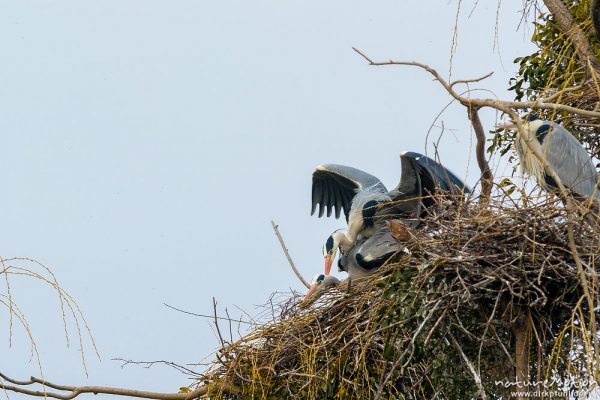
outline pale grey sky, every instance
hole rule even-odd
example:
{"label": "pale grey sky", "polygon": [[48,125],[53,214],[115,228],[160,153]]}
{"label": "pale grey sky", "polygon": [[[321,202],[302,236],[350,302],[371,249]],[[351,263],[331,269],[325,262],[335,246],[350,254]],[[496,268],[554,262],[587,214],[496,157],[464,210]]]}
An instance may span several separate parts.
{"label": "pale grey sky", "polygon": [[[309,216],[311,172],[318,163],[341,163],[361,168],[381,178],[386,185],[394,187],[400,175],[399,153],[404,150],[424,152],[425,132],[450,98],[424,71],[409,67],[369,67],[350,47],[357,47],[376,59],[419,60],[448,73],[457,1],[242,1],[0,1],[0,127],[3,149],[0,160],[2,227],[0,238],[2,257],[23,256],[35,258],[51,267],[64,287],[78,300],[91,326],[104,361],[96,361],[86,343],[90,377],[86,380],[75,345],[65,349],[58,302],[52,292],[31,280],[12,278],[13,295],[27,315],[39,347],[46,378],[62,383],[111,385],[170,392],[187,383],[186,377],[168,368],[122,368],[110,358],[199,362],[218,346],[208,321],[165,309],[163,302],[199,313],[211,314],[213,296],[237,318],[236,306],[255,314],[254,305],[264,303],[272,291],[304,290],[288,266],[270,227],[271,218],[278,222],[293,257],[307,278],[323,269],[321,245],[331,231],[344,225],[344,221]],[[452,76],[472,79],[494,70],[494,76],[480,85],[507,99],[507,81],[514,71],[513,58],[531,51],[530,32],[516,31],[520,16],[516,3],[500,6],[499,47],[493,50],[497,1],[480,2],[469,19],[474,1],[463,1]],[[442,162],[473,185],[478,168],[472,157],[472,136],[463,106],[453,105],[441,116],[446,130],[439,149]],[[40,374],[31,361],[21,328],[15,328],[16,341],[9,350],[7,313],[0,308],[0,370],[20,379]],[[487,129],[494,123],[494,113],[482,113]]]}

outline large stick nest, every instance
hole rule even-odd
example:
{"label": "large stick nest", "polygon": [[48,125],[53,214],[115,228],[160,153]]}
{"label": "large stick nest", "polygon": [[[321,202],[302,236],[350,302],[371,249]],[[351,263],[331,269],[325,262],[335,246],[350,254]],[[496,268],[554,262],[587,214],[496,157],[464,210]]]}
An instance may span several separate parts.
{"label": "large stick nest", "polygon": [[[515,330],[525,327],[529,341],[530,379],[545,379],[558,371],[584,377],[590,354],[585,351],[588,308],[582,297],[580,282],[567,239],[567,215],[561,204],[547,199],[534,204],[526,197],[517,202],[506,196],[496,200],[485,210],[474,204],[459,203],[444,199],[404,245],[409,251],[402,251],[376,274],[360,282],[344,282],[308,307],[299,307],[299,295],[283,301],[274,312],[275,322],[265,323],[240,340],[223,346],[218,353],[217,361],[201,380],[206,382],[225,381],[241,388],[244,398],[300,398],[305,399],[342,398],[471,398],[484,392],[508,396],[508,389],[494,381],[514,382]],[[592,286],[596,287],[595,259],[598,253],[598,238],[584,223],[574,226],[578,251]]]}

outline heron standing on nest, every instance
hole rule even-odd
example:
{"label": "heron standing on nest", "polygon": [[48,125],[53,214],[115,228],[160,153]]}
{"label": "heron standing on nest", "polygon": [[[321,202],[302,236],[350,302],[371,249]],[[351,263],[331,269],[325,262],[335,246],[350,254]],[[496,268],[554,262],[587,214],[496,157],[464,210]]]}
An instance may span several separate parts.
{"label": "heron standing on nest", "polygon": [[[558,185],[545,169],[543,164],[535,155],[529,146],[537,148],[548,164],[552,166],[563,185],[571,191],[576,197],[600,199],[597,184],[598,179],[596,170],[589,155],[580,142],[567,130],[556,122],[543,120],[532,113],[525,117],[523,123],[523,134],[517,132],[516,147],[522,171],[536,178],[541,187],[549,191],[554,192],[558,189]],[[515,129],[516,125],[512,123],[498,125],[498,128]]]}

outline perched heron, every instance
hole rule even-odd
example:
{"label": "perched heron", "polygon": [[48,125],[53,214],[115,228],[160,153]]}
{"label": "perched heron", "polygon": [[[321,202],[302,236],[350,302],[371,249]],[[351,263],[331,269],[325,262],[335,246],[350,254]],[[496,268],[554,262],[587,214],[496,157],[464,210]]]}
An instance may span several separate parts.
{"label": "perched heron", "polygon": [[327,210],[327,218],[335,211],[335,217],[339,218],[342,208],[348,223],[348,231],[336,233],[336,238],[343,253],[348,252],[356,240],[370,235],[376,218],[384,215],[417,218],[436,201],[431,197],[438,189],[449,192],[454,191],[468,193],[469,189],[459,178],[435,161],[423,155],[412,152],[403,152],[400,157],[402,169],[400,183],[390,192],[378,178],[363,171],[347,166],[333,164],[319,165],[313,173],[311,216],[319,208],[318,216],[322,217]]}
{"label": "perched heron", "polygon": [[338,285],[340,281],[334,276],[321,274],[316,274],[311,283],[311,285],[303,300],[305,303],[310,297],[316,296],[330,288],[334,287]]}
{"label": "perched heron", "polygon": [[[536,178],[541,187],[549,191],[556,191],[559,187],[552,177],[548,175],[541,161],[534,155],[527,142],[536,148],[546,158],[546,162],[553,167],[556,173],[565,187],[578,197],[600,199],[600,194],[597,189],[597,173],[589,155],[580,142],[567,130],[556,122],[539,119],[535,114],[530,114],[524,118],[523,126],[524,134],[517,133],[516,149],[519,156],[522,171]],[[500,128],[515,129],[517,125],[510,123],[498,125]]]}

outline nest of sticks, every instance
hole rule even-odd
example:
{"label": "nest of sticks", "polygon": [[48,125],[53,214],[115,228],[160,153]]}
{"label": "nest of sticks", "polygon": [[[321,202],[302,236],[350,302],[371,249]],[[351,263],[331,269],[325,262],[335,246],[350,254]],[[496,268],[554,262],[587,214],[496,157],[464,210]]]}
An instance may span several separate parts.
{"label": "nest of sticks", "polygon": [[584,297],[568,233],[570,229],[594,299],[597,280],[595,261],[600,252],[598,236],[582,219],[570,224],[563,204],[550,196],[534,203],[526,195],[520,200],[505,196],[492,200],[489,208],[442,198],[420,227],[411,231],[402,251],[374,275],[359,281],[343,282],[307,307],[301,307],[299,295],[280,301],[272,322],[263,324],[236,342],[226,344],[219,350],[216,363],[197,381],[199,385],[220,382],[236,387],[236,394],[218,393],[217,398],[288,398],[319,399],[372,398],[443,399],[508,396],[516,375],[536,382],[566,373],[571,378],[585,378],[588,371],[593,371],[597,354],[589,334],[594,315]]}

